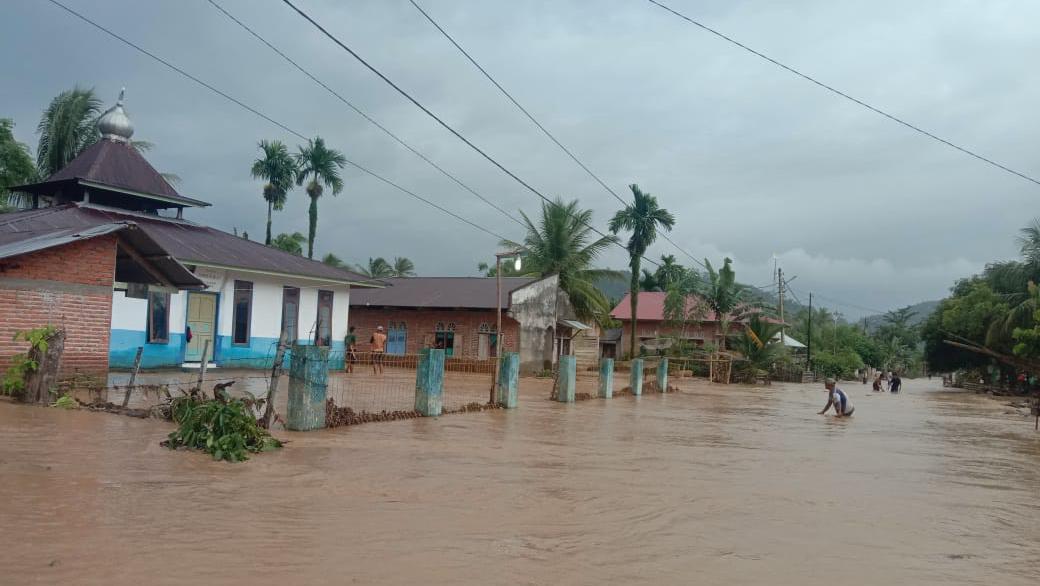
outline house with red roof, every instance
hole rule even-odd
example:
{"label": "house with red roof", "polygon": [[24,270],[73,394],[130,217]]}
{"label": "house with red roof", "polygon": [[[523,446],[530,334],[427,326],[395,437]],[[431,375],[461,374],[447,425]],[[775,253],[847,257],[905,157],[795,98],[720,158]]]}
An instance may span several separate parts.
{"label": "house with red roof", "polygon": [[[696,316],[683,327],[679,327],[669,322],[665,315],[665,303],[667,292],[639,292],[636,327],[636,336],[642,346],[649,350],[668,347],[672,339],[679,338],[687,340],[697,346],[703,346],[707,343],[718,343],[723,335],[720,321],[715,313],[703,306],[703,302],[699,297],[691,296],[687,299],[687,315]],[[611,312],[611,317],[622,322],[620,336],[606,338],[617,345],[613,348],[603,348],[604,355],[624,356],[628,353],[631,336],[631,295],[629,292]],[[730,335],[737,333],[737,329],[731,326]],[[771,321],[776,321],[771,318],[765,318]],[[605,343],[601,339],[601,346]]]}

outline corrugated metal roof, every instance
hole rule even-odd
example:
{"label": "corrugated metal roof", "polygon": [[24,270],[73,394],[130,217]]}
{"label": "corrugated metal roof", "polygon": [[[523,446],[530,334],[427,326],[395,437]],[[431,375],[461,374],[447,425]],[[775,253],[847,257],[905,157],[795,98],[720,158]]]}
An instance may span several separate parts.
{"label": "corrugated metal roof", "polygon": [[47,208],[0,215],[0,244],[24,240],[32,235],[63,228],[81,230],[103,224],[124,221],[132,221],[162,248],[182,263],[234,268],[283,276],[300,277],[365,287],[381,287],[381,283],[361,275],[298,256],[218,230],[186,221],[80,203],[70,203]]}
{"label": "corrugated metal roof", "polygon": [[122,221],[95,225],[83,228],[63,228],[26,232],[4,232],[0,226],[0,259],[10,258],[91,239],[113,233],[119,233],[123,242],[116,258],[116,279],[125,281],[165,285],[132,257],[123,250],[122,246],[131,247],[139,257],[144,258],[168,282],[179,289],[200,289],[206,286],[133,222]]}
{"label": "corrugated metal roof", "polygon": [[181,206],[209,206],[209,203],[180,195],[158,171],[134,148],[126,143],[105,139],[101,139],[86,149],[61,170],[53,174],[43,182],[12,188],[12,191],[23,191],[31,193],[43,193],[47,187],[66,182],[77,182],[112,188],[118,191],[129,192],[142,197],[156,196],[161,200]]}
{"label": "corrugated metal roof", "polygon": [[[386,279],[387,287],[383,289],[351,292],[350,303],[351,307],[364,306],[384,307],[492,309],[497,308],[496,299],[497,279],[485,277],[411,277]],[[502,277],[502,308],[509,308],[509,293],[539,280],[531,277]]]}

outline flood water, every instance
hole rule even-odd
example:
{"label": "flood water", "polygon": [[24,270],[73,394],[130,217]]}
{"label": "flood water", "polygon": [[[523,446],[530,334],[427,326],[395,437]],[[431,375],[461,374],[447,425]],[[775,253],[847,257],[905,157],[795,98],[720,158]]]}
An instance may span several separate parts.
{"label": "flood water", "polygon": [[239,465],[216,462],[201,454],[169,451],[158,445],[172,425],[108,414],[27,407],[0,401],[0,582],[4,584],[748,584],[1037,584],[1040,579],[1040,436],[1025,415],[992,398],[934,388],[939,382],[909,381],[901,395],[873,395],[865,385],[845,384],[858,409],[850,421],[815,415],[826,400],[821,386],[777,385],[763,389],[684,383],[682,393],[586,401],[571,405],[550,403],[545,381],[523,379],[520,409],[363,425],[305,434],[277,432],[292,443]]}

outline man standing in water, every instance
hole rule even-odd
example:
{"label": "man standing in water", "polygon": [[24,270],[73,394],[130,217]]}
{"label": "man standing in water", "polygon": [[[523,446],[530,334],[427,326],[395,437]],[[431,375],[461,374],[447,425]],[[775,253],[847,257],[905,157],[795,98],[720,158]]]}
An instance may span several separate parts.
{"label": "man standing in water", "polygon": [[383,326],[379,325],[370,340],[372,357],[373,374],[379,374],[383,373],[385,348],[387,339]]}
{"label": "man standing in water", "polygon": [[827,404],[823,410],[818,413],[824,415],[833,404],[836,417],[848,417],[852,415],[854,411],[854,407],[846,394],[843,390],[836,388],[836,381],[829,377],[825,382],[825,387],[829,392]]}

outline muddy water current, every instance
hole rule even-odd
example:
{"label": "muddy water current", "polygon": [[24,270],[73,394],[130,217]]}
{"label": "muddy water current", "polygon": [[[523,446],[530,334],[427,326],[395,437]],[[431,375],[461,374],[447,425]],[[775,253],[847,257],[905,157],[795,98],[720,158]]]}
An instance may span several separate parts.
{"label": "muddy water current", "polygon": [[780,385],[764,388],[683,383],[681,393],[557,404],[547,401],[545,381],[523,379],[520,409],[363,425],[305,434],[277,432],[290,442],[285,449],[234,465],[158,446],[171,424],[107,414],[28,407],[0,401],[0,584],[800,584],[941,584],[1034,585],[1040,583],[1040,437],[1025,414],[993,398],[946,391],[927,381],[910,381],[901,395],[874,395],[861,384],[845,384],[858,409],[850,421],[815,415],[826,400],[820,386]]}

